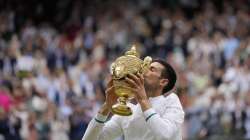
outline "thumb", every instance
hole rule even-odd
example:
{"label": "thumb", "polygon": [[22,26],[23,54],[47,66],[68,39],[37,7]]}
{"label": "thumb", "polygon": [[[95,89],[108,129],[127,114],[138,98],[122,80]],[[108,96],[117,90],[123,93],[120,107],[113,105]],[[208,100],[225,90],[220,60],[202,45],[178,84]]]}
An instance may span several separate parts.
{"label": "thumb", "polygon": [[109,94],[109,93],[114,91],[114,86],[110,86],[112,87],[107,88],[105,92],[107,93],[105,94]]}
{"label": "thumb", "polygon": [[113,81],[112,77],[109,77],[109,78],[108,82],[107,87],[109,87],[113,86]]}

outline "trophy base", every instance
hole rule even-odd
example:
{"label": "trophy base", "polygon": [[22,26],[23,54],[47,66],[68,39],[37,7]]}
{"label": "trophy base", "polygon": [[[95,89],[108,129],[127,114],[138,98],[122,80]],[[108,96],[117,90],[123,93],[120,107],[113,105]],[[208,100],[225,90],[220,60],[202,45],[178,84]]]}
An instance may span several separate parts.
{"label": "trophy base", "polygon": [[132,110],[130,109],[131,108],[126,105],[117,104],[113,106],[112,107],[112,113],[123,116],[128,116],[132,115]]}
{"label": "trophy base", "polygon": [[119,97],[118,99],[118,103],[112,106],[112,110],[111,110],[113,114],[115,114],[123,116],[128,116],[132,115],[132,111],[131,108],[126,105],[126,102],[127,98],[123,97]]}

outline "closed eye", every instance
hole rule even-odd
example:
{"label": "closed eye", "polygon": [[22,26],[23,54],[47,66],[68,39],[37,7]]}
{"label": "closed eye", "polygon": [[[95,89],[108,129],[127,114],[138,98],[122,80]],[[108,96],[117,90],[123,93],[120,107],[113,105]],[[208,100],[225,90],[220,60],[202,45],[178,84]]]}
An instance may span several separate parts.
{"label": "closed eye", "polygon": [[150,69],[150,71],[154,72],[158,70],[156,68],[151,66]]}

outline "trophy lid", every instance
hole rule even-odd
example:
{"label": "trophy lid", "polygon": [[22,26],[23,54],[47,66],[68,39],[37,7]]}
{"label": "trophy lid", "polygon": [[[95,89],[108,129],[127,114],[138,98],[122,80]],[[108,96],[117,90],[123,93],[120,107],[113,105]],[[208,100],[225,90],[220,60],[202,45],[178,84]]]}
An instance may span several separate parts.
{"label": "trophy lid", "polygon": [[139,57],[139,54],[136,50],[136,45],[132,45],[131,49],[126,52],[125,55],[130,55],[134,56]]}

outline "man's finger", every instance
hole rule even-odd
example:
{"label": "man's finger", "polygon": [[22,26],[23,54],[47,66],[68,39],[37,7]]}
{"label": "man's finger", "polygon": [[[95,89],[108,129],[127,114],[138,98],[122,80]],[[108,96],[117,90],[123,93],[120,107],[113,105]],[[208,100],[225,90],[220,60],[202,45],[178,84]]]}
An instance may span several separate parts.
{"label": "man's finger", "polygon": [[105,92],[107,93],[105,94],[107,94],[114,90],[114,86],[110,86],[112,87],[107,88]]}
{"label": "man's finger", "polygon": [[137,85],[135,81],[128,77],[125,77],[126,82],[133,87],[136,87]]}
{"label": "man's finger", "polygon": [[109,77],[109,78],[108,82],[107,87],[112,87],[113,85],[113,81],[112,77]]}
{"label": "man's finger", "polygon": [[139,77],[141,83],[144,84],[144,78],[142,74],[138,73],[135,74]]}
{"label": "man's finger", "polygon": [[140,82],[140,80],[136,75],[132,74],[128,74],[128,78],[132,79],[136,84],[139,84]]}

